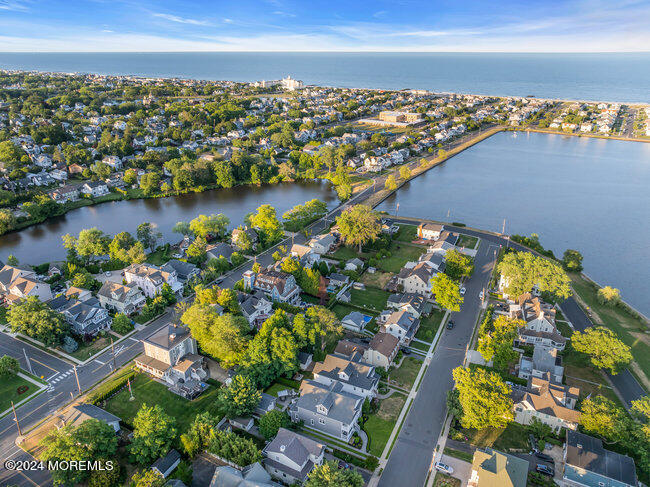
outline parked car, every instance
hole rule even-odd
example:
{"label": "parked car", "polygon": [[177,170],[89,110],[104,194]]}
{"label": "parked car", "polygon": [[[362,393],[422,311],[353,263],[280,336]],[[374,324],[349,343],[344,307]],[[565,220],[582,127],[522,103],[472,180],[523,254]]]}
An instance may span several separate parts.
{"label": "parked car", "polygon": [[106,277],[110,277],[112,276],[112,272],[110,271],[106,271],[105,274]]}
{"label": "parked car", "polygon": [[535,452],[535,456],[541,460],[542,460],[549,463],[555,463],[555,460],[549,455],[545,454],[541,452]]}
{"label": "parked car", "polygon": [[534,435],[533,434],[529,434],[529,442],[531,446],[532,451],[535,453],[539,453],[538,444],[536,439]]}
{"label": "parked car", "polygon": [[484,291],[482,290],[479,295],[479,297],[482,301],[484,298]]}
{"label": "parked car", "polygon": [[435,465],[436,470],[440,471],[449,475],[453,474],[454,471],[452,467],[443,463],[439,462],[438,461]]}
{"label": "parked car", "polygon": [[449,320],[447,324],[447,329],[453,329],[453,328],[455,324],[453,320]]}
{"label": "parked car", "polygon": [[465,287],[461,287],[460,290],[460,294],[463,295],[465,294],[466,290],[466,288]]}
{"label": "parked car", "polygon": [[553,468],[543,464],[537,464],[536,469],[538,473],[552,477],[553,477],[555,473]]}
{"label": "parked car", "polygon": [[404,347],[400,350],[402,350],[403,354],[407,355],[411,354],[411,349],[407,347]]}

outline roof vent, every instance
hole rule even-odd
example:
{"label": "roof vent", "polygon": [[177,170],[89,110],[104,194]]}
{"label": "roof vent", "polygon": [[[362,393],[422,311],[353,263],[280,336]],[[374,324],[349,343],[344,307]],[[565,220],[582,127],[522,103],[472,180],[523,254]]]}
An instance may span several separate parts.
{"label": "roof vent", "polygon": [[176,333],[172,333],[169,335],[169,339],[173,341],[173,339],[174,341],[176,337]]}
{"label": "roof vent", "polygon": [[286,447],[285,445],[281,445],[280,447],[280,451],[283,452],[285,451]]}

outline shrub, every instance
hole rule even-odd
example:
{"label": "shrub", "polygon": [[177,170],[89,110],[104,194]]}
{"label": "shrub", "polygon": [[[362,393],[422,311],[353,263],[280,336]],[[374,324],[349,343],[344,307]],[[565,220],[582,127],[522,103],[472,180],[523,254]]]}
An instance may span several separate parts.
{"label": "shrub", "polygon": [[77,341],[72,338],[72,337],[68,335],[64,337],[63,341],[62,348],[67,354],[75,352],[78,348],[78,344]]}

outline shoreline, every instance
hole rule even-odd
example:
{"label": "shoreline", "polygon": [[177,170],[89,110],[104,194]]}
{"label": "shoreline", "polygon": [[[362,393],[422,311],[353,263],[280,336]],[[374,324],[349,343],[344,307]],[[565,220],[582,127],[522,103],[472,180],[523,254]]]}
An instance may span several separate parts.
{"label": "shoreline", "polygon": [[601,134],[591,133],[567,132],[559,131],[554,129],[534,128],[509,126],[504,128],[505,131],[520,132],[533,132],[554,135],[559,135],[577,137],[581,137],[608,140],[615,140],[629,142],[635,142],[650,143],[650,138],[637,138],[621,136],[610,136]]}

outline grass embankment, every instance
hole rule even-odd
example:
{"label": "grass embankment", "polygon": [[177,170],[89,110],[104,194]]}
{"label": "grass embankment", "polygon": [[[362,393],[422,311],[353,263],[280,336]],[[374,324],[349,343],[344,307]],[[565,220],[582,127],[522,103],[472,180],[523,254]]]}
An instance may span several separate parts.
{"label": "grass embankment", "polygon": [[630,347],[635,360],[631,365],[632,372],[639,377],[647,389],[650,389],[650,337],[648,324],[644,320],[624,305],[618,306],[608,306],[600,304],[597,299],[598,286],[580,274],[570,273],[573,289],[580,299],[588,308],[591,313],[594,323],[603,325],[615,332]]}
{"label": "grass embankment", "polygon": [[394,394],[388,398],[382,400],[378,412],[370,416],[365,423],[363,429],[368,434],[370,443],[368,450],[372,455],[380,457],[384,449],[406,400],[405,396],[398,394]]}
{"label": "grass embankment", "polygon": [[3,377],[0,381],[0,413],[10,408],[12,400],[14,404],[15,404],[29,397],[30,397],[38,391],[38,386],[16,375],[12,375],[7,377]]}

